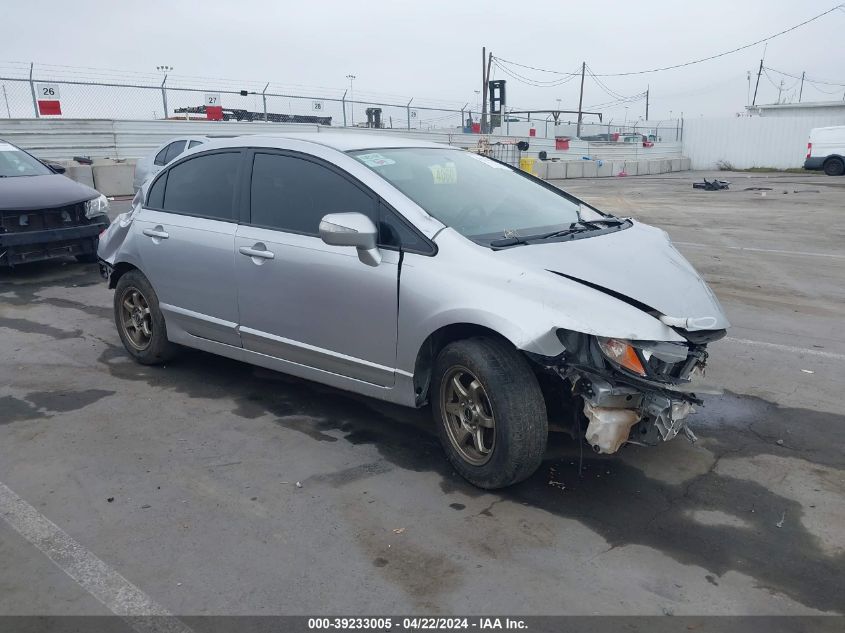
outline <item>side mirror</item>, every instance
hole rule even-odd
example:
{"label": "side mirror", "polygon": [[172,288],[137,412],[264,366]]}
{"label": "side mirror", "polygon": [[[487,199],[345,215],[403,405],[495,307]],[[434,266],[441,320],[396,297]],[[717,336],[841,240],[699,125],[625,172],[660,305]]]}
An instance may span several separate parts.
{"label": "side mirror", "polygon": [[320,238],[328,245],[356,247],[359,260],[368,266],[378,266],[381,261],[381,254],[377,247],[378,230],[372,220],[362,213],[354,212],[350,213],[338,213],[328,214],[322,218],[319,227]]}

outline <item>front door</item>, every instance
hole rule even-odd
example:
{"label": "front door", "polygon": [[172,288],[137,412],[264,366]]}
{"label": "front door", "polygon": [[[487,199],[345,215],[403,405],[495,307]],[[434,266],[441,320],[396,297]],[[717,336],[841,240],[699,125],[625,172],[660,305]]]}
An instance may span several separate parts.
{"label": "front door", "polygon": [[253,166],[248,195],[249,221],[239,225],[235,240],[235,269],[237,280],[241,338],[245,348],[305,366],[383,386],[393,385],[396,354],[399,253],[384,250],[381,264],[374,267],[361,263],[354,248],[329,246],[318,237],[318,225],[324,215],[334,212],[361,212],[375,219],[377,206],[375,197],[333,166],[303,154],[257,150],[247,160]]}
{"label": "front door", "polygon": [[238,313],[234,263],[235,217],[235,197],[242,152],[235,149],[198,155],[173,165],[151,187],[144,207],[133,222],[133,230],[139,232],[137,241],[140,266],[155,290],[169,327],[181,329],[194,336],[240,347],[240,338],[237,331]]}

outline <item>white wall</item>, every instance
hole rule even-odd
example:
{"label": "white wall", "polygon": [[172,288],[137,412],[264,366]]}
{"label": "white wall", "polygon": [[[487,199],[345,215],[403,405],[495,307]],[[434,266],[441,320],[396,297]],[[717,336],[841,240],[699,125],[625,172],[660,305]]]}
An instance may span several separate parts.
{"label": "white wall", "polygon": [[[0,119],[0,138],[17,145],[43,159],[69,159],[76,155],[94,158],[135,159],[146,155],[159,145],[174,137],[183,135],[226,134],[275,134],[297,131],[356,133],[391,135],[421,139],[468,148],[476,146],[480,139],[479,135],[448,132],[390,129],[377,130],[331,127],[321,127],[314,125],[253,122],[228,122],[182,121],[176,120],[152,121],[60,119]],[[529,150],[523,155],[536,158],[540,151],[546,151],[550,158],[580,161],[585,154],[600,159],[627,160],[641,160],[681,158],[681,143],[657,143],[654,147],[644,148],[639,144],[591,144],[584,141],[574,141],[568,151],[556,151],[554,139],[513,136],[505,137],[490,137],[490,142],[524,140],[529,143]]]}
{"label": "white wall", "polygon": [[723,160],[740,169],[756,167],[769,167],[781,169],[803,167],[809,133],[812,128],[845,124],[845,115],[811,114],[802,116],[782,117],[737,117],[713,119],[703,118],[685,119],[683,130],[683,155],[690,158],[692,169],[716,169],[718,161]]}

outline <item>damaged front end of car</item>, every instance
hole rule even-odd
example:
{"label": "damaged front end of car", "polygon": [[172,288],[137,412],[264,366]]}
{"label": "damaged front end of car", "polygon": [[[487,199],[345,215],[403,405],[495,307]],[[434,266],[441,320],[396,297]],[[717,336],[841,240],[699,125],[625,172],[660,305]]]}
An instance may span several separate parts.
{"label": "damaged front end of car", "polygon": [[556,377],[558,390],[563,380],[563,395],[574,417],[571,427],[573,434],[586,440],[595,452],[605,454],[615,453],[625,443],[652,446],[672,439],[682,432],[692,442],[697,439],[687,423],[687,418],[702,401],[696,394],[692,383],[703,376],[708,357],[706,345],[724,336],[726,330],[688,331],[675,328],[686,340],[679,342],[631,340],[595,336],[561,329],[556,333],[565,351],[554,357],[531,356],[548,377]]}

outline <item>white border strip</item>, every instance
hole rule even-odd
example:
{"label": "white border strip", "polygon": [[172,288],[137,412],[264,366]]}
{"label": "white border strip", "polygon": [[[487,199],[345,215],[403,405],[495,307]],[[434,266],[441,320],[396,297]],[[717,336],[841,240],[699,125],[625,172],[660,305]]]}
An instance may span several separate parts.
{"label": "white border strip", "polygon": [[84,547],[0,481],[0,516],[16,531],[45,555],[81,587],[115,614],[124,618],[139,633],[165,632],[186,633],[192,631],[164,608]]}
{"label": "white border strip", "polygon": [[789,354],[806,355],[841,360],[845,360],[845,354],[841,354],[822,350],[809,349],[786,345],[754,340],[726,337],[720,340],[731,343],[737,343],[746,345],[766,348],[791,353]]}
{"label": "white border strip", "polygon": [[714,245],[677,241],[673,240],[673,244],[677,245],[698,248],[717,249],[726,249],[744,251],[785,255],[815,257],[841,259],[845,259],[845,255],[829,253],[817,253],[801,251],[795,251],[737,246]]}

